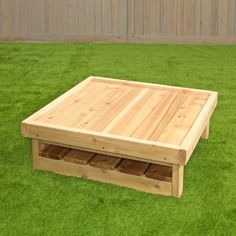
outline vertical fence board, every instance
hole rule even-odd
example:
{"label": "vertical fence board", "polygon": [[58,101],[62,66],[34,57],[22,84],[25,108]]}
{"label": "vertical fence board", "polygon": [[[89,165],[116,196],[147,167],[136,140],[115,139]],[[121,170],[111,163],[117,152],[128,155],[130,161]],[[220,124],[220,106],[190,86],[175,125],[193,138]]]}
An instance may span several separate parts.
{"label": "vertical fence board", "polygon": [[219,16],[218,20],[219,19],[218,23],[219,25],[218,27],[219,35],[227,35],[228,31],[228,19],[229,21],[228,16],[229,9],[228,2],[229,4],[228,0],[219,0]]}
{"label": "vertical fence board", "polygon": [[183,35],[184,33],[184,5],[185,1],[183,0],[178,0],[177,4],[177,8],[178,20],[177,31],[178,35]]}
{"label": "vertical fence board", "polygon": [[118,31],[118,35],[125,36],[127,36],[128,30],[128,0],[118,0]]}
{"label": "vertical fence board", "polygon": [[187,35],[193,35],[194,33],[194,0],[185,0],[184,7],[184,34]]}
{"label": "vertical fence board", "polygon": [[133,42],[134,40],[135,28],[134,23],[135,9],[135,5],[134,1],[136,0],[126,0],[128,1],[127,4],[127,18],[128,16],[127,21],[127,41],[129,42]]}
{"label": "vertical fence board", "polygon": [[206,36],[210,35],[210,21],[211,5],[211,0],[202,0],[201,3],[201,34],[202,36]]}
{"label": "vertical fence board", "polygon": [[19,14],[19,33],[20,35],[25,37],[29,31],[28,29],[29,21],[28,12],[29,12],[28,8],[29,6],[28,1],[30,0],[21,0],[23,1],[19,1],[19,6],[18,10]]}
{"label": "vertical fence board", "polygon": [[177,31],[177,24],[176,26],[177,18],[177,0],[167,0],[167,35],[176,35]]}
{"label": "vertical fence board", "polygon": [[85,20],[84,18],[85,26],[85,34],[88,35],[94,35],[96,31],[96,19],[95,12],[96,2],[93,0],[86,0],[85,3]]}
{"label": "vertical fence board", "polygon": [[44,10],[44,1],[42,0],[32,0],[28,2],[28,31],[32,34],[43,35],[44,31],[45,33]]}
{"label": "vertical fence board", "polygon": [[144,35],[149,35],[150,33],[150,0],[144,0],[144,9],[143,7],[144,13]]}
{"label": "vertical fence board", "polygon": [[218,33],[218,14],[219,10],[218,5],[218,0],[211,0],[211,14],[210,29],[210,35],[212,35],[216,36]]}
{"label": "vertical fence board", "polygon": [[78,31],[78,13],[77,0],[67,0],[66,9],[65,8],[66,28],[66,33],[70,35],[76,35]]}
{"label": "vertical fence board", "polygon": [[161,0],[160,11],[161,27],[161,29],[160,30],[162,35],[166,35],[167,29],[167,0]]}
{"label": "vertical fence board", "polygon": [[233,35],[234,35],[235,24],[236,10],[235,12],[236,6],[236,0],[229,0],[229,21],[228,34],[232,36]]}
{"label": "vertical fence board", "polygon": [[111,8],[112,10],[112,5],[110,0],[102,0],[102,32],[105,36],[106,35],[112,34],[112,19],[111,15],[112,13]]}
{"label": "vertical fence board", "polygon": [[86,0],[78,0],[78,30],[79,34],[84,35],[82,34],[86,34],[85,29],[85,4]]}
{"label": "vertical fence board", "polygon": [[194,35],[196,36],[200,36],[201,30],[201,0],[195,0],[194,7]]}
{"label": "vertical fence board", "polygon": [[96,0],[96,8],[95,12],[96,22],[96,35],[101,35],[102,33],[102,9],[101,11],[102,7],[102,0]]}
{"label": "vertical fence board", "polygon": [[119,17],[118,19],[119,9],[119,2],[116,0],[112,0],[112,33],[113,35],[117,35],[119,34],[118,27],[118,23]]}
{"label": "vertical fence board", "polygon": [[135,28],[134,33],[138,35],[143,35],[144,33],[144,10],[143,12],[144,4],[144,0],[135,0],[134,3],[134,23],[135,21],[134,26]]}
{"label": "vertical fence board", "polygon": [[161,28],[160,24],[161,20],[160,22],[160,6],[161,0],[150,0],[150,34],[155,35],[161,34],[160,33],[160,26]]}

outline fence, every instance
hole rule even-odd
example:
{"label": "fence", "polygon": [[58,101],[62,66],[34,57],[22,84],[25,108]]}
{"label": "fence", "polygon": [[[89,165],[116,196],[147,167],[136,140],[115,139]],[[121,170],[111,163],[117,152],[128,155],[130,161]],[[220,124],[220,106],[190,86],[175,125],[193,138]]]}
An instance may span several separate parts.
{"label": "fence", "polygon": [[0,41],[64,41],[68,42],[91,41],[139,42],[180,43],[236,43],[236,0],[0,0]]}

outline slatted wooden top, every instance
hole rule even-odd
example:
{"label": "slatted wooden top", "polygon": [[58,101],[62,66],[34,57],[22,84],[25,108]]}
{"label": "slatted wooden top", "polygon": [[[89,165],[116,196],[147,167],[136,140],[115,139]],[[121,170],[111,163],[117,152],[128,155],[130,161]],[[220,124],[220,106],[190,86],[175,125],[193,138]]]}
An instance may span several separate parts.
{"label": "slatted wooden top", "polygon": [[[156,148],[162,161],[172,163],[172,159],[176,161],[175,157],[171,158],[167,157],[174,150],[177,157],[177,162],[187,162],[217,103],[217,93],[210,91],[181,88],[152,84],[126,81],[95,77],[90,77],[24,121],[22,126],[23,134],[28,137],[35,138],[39,138],[53,142],[65,142],[66,144],[75,145],[74,141],[70,142],[73,136],[77,134],[78,146],[96,150],[100,140],[102,142],[99,148],[104,152],[113,152],[118,155],[123,154],[126,149],[132,149],[137,146],[130,145],[144,145],[142,151],[145,152],[145,148]],[[131,150],[127,155],[137,157],[135,150]],[[126,143],[126,145],[119,150],[120,143]],[[64,137],[61,137],[61,132],[64,132]],[[147,154],[149,160],[152,154]],[[141,158],[147,158],[143,154]],[[152,157],[160,161],[160,158]]]}

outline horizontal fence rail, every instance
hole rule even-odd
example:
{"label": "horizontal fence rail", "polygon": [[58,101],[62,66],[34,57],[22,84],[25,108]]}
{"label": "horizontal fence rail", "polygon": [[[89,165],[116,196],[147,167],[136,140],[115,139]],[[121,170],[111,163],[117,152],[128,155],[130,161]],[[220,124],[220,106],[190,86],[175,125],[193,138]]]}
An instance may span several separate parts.
{"label": "horizontal fence rail", "polygon": [[65,42],[97,41],[122,42],[179,43],[236,43],[236,0],[0,0],[0,41],[42,41]]}

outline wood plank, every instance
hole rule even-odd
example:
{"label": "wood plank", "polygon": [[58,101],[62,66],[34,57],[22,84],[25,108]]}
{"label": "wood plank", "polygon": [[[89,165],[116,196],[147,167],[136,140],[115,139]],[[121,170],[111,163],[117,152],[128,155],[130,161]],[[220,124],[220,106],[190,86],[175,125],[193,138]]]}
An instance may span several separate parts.
{"label": "wood plank", "polygon": [[195,95],[188,95],[188,96],[185,101],[180,107],[164,130],[157,140],[160,142],[170,143],[176,143],[181,144],[181,143],[189,130],[192,126],[203,107],[208,97],[209,96],[202,97]]}
{"label": "wood plank", "polygon": [[128,27],[128,5],[127,1],[129,0],[117,0],[118,2],[118,37],[122,36],[123,37],[127,37]]}
{"label": "wood plank", "polygon": [[184,35],[184,8],[185,0],[178,0],[177,8],[178,16],[177,32],[179,36],[182,35]]}
{"label": "wood plank", "polygon": [[210,31],[210,35],[218,35],[218,16],[219,18],[218,13],[219,11],[218,0],[216,1],[217,0],[212,0],[211,3],[211,16]]}
{"label": "wood plank", "polygon": [[181,146],[185,151],[186,149],[186,157],[185,164],[187,163],[194,149],[208,122],[217,104],[217,99],[218,95],[215,91],[214,93],[212,92],[209,97],[207,101],[197,118],[195,122],[185,137],[181,144]]}
{"label": "wood plank", "polygon": [[210,121],[209,121],[206,126],[201,136],[202,139],[208,139],[209,135]]}
{"label": "wood plank", "polygon": [[[76,122],[73,126],[84,129],[89,130],[96,130],[100,131],[114,118],[116,114],[123,112],[125,108],[135,97],[139,92],[139,90],[135,90],[131,88],[124,87],[126,86],[121,86],[121,87],[106,89],[101,94],[97,94],[96,101],[88,104],[86,110],[79,110],[78,114],[84,115],[78,120]],[[68,121],[65,122],[68,124]],[[99,97],[97,96],[102,95]]]}
{"label": "wood plank", "polygon": [[144,89],[127,105],[122,111],[122,112],[118,113],[120,114],[116,116],[109,124],[109,126],[108,124],[104,130],[103,128],[103,132],[110,132],[119,122],[130,110],[133,106],[139,102],[148,91],[148,89]]}
{"label": "wood plank", "polygon": [[229,14],[229,0],[219,0],[219,16],[218,27],[218,31],[219,35],[227,35],[228,33],[228,25],[229,17],[228,12]]}
{"label": "wood plank", "polygon": [[112,2],[112,33],[113,35],[117,35],[119,34],[118,31],[118,16],[119,2],[116,0],[111,0]]}
{"label": "wood plank", "polygon": [[184,34],[187,35],[193,35],[194,33],[194,0],[185,0],[184,7]]}
{"label": "wood plank", "polygon": [[35,162],[34,168],[43,170],[52,171],[56,173],[65,175],[70,176],[74,176],[100,181],[105,183],[109,183],[142,191],[155,194],[160,194],[168,196],[171,196],[171,183],[148,178],[144,176],[138,176],[125,174],[118,171],[110,170],[105,170],[101,171],[101,169],[97,168],[87,165],[81,165],[63,161],[59,160],[54,160],[46,158],[42,158],[38,156],[35,158]]}
{"label": "wood plank", "polygon": [[144,14],[143,10],[144,4],[144,0],[135,0],[134,5],[134,34],[137,35],[144,35]]}
{"label": "wood plank", "polygon": [[171,182],[172,180],[172,167],[170,166],[166,166],[154,164],[151,164],[145,173],[146,177],[163,181]]}
{"label": "wood plank", "polygon": [[92,131],[88,131],[56,125],[44,123],[36,122],[29,122],[22,122],[22,136],[27,137],[43,140],[47,140],[47,142],[62,143],[68,146],[72,146],[76,149],[84,149],[96,152],[100,152],[109,154],[113,154],[117,155],[126,156],[132,159],[156,163],[156,162],[171,163],[173,164],[178,163],[183,163],[186,154],[180,150],[178,145],[169,145],[157,142],[150,141],[146,140],[142,140],[130,137],[126,137]]}
{"label": "wood plank", "polygon": [[89,161],[89,165],[93,166],[94,167],[103,169],[108,170],[114,170],[119,164],[121,160],[121,158],[110,156],[105,155],[97,154]]}
{"label": "wood plank", "polygon": [[186,96],[185,92],[177,93],[179,92],[172,92],[165,96],[167,97],[161,101],[150,114],[141,124],[135,131],[132,135],[132,137],[141,138],[145,138],[149,140],[157,140],[163,129],[164,128],[165,128],[169,121],[173,116],[176,110],[181,104]]}
{"label": "wood plank", "polygon": [[144,35],[149,35],[150,33],[150,0],[145,0],[143,4],[144,18]]}
{"label": "wood plank", "polygon": [[126,159],[123,159],[117,168],[119,171],[125,173],[133,175],[138,175],[136,176],[142,175],[144,174],[149,166],[149,163],[138,161]]}
{"label": "wood plank", "polygon": [[134,20],[135,14],[135,4],[134,0],[126,0],[128,1],[127,4],[127,9],[128,7],[127,12],[127,41],[132,43],[133,39],[135,33],[135,29],[134,25],[135,19]]}
{"label": "wood plank", "polygon": [[160,31],[161,35],[166,35],[167,33],[167,0],[161,0],[160,5],[160,18],[161,24],[160,24],[161,26]]}
{"label": "wood plank", "polygon": [[91,35],[95,34],[96,30],[96,17],[95,13],[96,13],[95,9],[96,5],[94,1],[95,0],[86,0],[84,7],[85,15],[85,34],[90,35]]}
{"label": "wood plank", "polygon": [[102,17],[101,15],[102,19],[102,34],[106,35],[108,34],[112,34],[112,13],[111,9],[112,9],[111,5],[111,1],[109,0],[102,0]]}
{"label": "wood plank", "polygon": [[169,107],[173,102],[177,96],[178,93],[176,92],[168,92],[168,93],[164,95],[162,100],[160,100],[160,101],[151,112],[143,121],[136,130],[132,133],[131,137],[146,139],[150,137],[155,129],[156,127],[163,118]]}
{"label": "wood plank", "polygon": [[94,113],[90,118],[91,119],[86,119],[86,124],[84,127],[89,130],[99,131],[103,131],[113,120],[118,118],[117,117],[121,115],[126,108],[135,98],[138,94],[139,92],[140,91],[132,88],[129,88],[126,92],[125,89],[121,89],[120,92],[113,93],[114,96],[110,96],[107,100],[103,106],[97,106],[97,112]]}
{"label": "wood plank", "polygon": [[158,140],[164,130],[178,110],[181,106],[188,95],[188,93],[179,93],[176,97],[174,101],[168,106],[168,109],[163,112],[161,117],[159,119],[159,123],[158,121],[157,125],[153,131],[149,134],[148,139],[151,140]]}
{"label": "wood plank", "polygon": [[194,13],[194,35],[196,36],[200,36],[201,30],[201,0],[195,0]]}
{"label": "wood plank", "polygon": [[161,23],[160,6],[161,0],[150,0],[150,32],[152,35],[156,35],[160,34],[161,27]]}
{"label": "wood plank", "polygon": [[39,151],[39,155],[43,157],[47,157],[48,158],[49,157],[49,153],[55,148],[55,145],[45,145],[45,147],[41,150]]}
{"label": "wood plank", "polygon": [[38,113],[34,115],[36,121],[40,121],[50,123],[56,123],[60,120],[62,121],[68,117],[70,117],[75,109],[80,106],[82,113],[82,107],[84,107],[89,103],[91,99],[94,99],[97,95],[97,93],[101,92],[104,88],[104,84],[100,84],[91,86],[88,81],[85,86],[79,86],[76,88],[78,93],[73,93],[76,91],[71,91],[67,96],[67,93],[59,97],[60,99],[58,103],[60,102],[60,106],[55,105],[57,104],[57,99],[53,101],[55,101],[46,106],[50,108],[37,112]]}
{"label": "wood plank", "polygon": [[82,150],[71,149],[68,153],[67,152],[63,158],[64,161],[80,164],[86,165],[91,159],[95,154],[91,152],[81,151]]}
{"label": "wood plank", "polygon": [[236,1],[234,0],[229,0],[229,20],[228,33],[229,35],[233,35],[235,34],[235,30],[236,14]]}
{"label": "wood plank", "polygon": [[[40,150],[43,148],[40,148],[40,145],[38,140],[36,139],[32,139],[32,164],[33,168],[37,168],[38,164],[39,164],[39,160],[40,156],[39,157]],[[42,157],[41,159],[46,159]]]}
{"label": "wood plank", "polygon": [[149,92],[144,95],[142,99],[133,106],[127,114],[123,116],[120,120],[118,120],[116,125],[115,125],[111,131],[111,133],[126,136],[131,136],[135,131],[147,117],[157,105],[158,104],[162,101],[164,95],[168,93],[167,91],[157,90],[150,90]]}
{"label": "wood plank", "polygon": [[159,89],[164,89],[172,91],[176,91],[176,90],[180,92],[183,91],[194,93],[206,93],[208,94],[212,91],[206,90],[197,89],[180,87],[175,86],[171,86],[159,84],[142,82],[134,81],[124,80],[109,78],[94,76],[92,78],[91,76],[91,81],[94,82],[96,81],[97,82],[114,84],[127,85],[127,86],[138,87],[145,88],[156,89],[161,90]]}
{"label": "wood plank", "polygon": [[78,33],[81,34],[85,34],[85,13],[84,9],[85,9],[86,0],[78,0]]}
{"label": "wood plank", "polygon": [[102,33],[102,0],[96,0],[96,10],[95,14],[96,22],[96,35],[101,35]]}
{"label": "wood plank", "polygon": [[56,159],[59,160],[63,158],[65,154],[66,155],[70,150],[70,148],[63,147],[59,146],[54,146],[54,148],[49,152],[47,157],[52,159]]}
{"label": "wood plank", "polygon": [[167,35],[176,35],[177,33],[177,0],[167,0]]}
{"label": "wood plank", "polygon": [[210,24],[211,8],[211,0],[202,0],[201,5],[201,36],[205,36],[210,35]]}
{"label": "wood plank", "polygon": [[[19,15],[19,34],[22,35],[26,35],[28,34],[29,22],[29,18],[28,14],[29,14],[28,8],[29,8],[28,0],[23,1],[19,2],[19,9],[18,7]],[[7,2],[6,0],[5,2]]]}
{"label": "wood plank", "polygon": [[78,32],[78,1],[76,0],[67,0],[66,4],[65,13],[64,13],[66,21],[65,22],[65,30],[66,34],[73,35],[77,34]]}
{"label": "wood plank", "polygon": [[180,197],[182,195],[183,189],[184,170],[184,166],[182,166],[174,165],[172,168],[172,196],[176,197]]}

